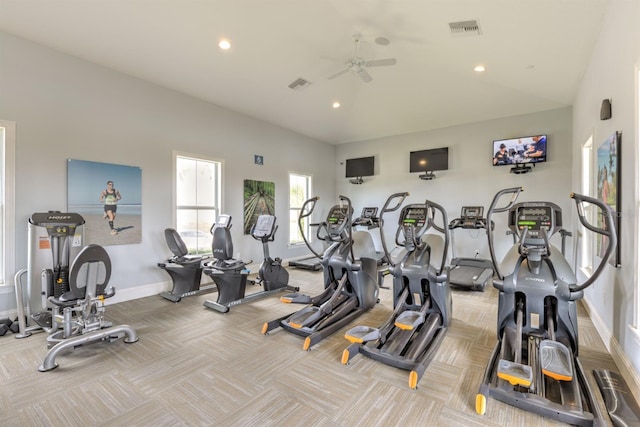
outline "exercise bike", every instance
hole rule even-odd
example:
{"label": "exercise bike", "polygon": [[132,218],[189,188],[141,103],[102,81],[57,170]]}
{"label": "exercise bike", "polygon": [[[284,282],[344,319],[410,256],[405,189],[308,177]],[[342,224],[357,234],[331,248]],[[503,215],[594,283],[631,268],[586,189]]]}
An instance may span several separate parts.
{"label": "exercise bike", "polygon": [[213,279],[218,289],[218,296],[216,301],[206,300],[204,306],[222,313],[228,312],[232,306],[249,302],[282,292],[296,292],[300,289],[288,285],[289,275],[282,265],[280,259],[272,259],[269,254],[268,242],[273,241],[277,229],[275,216],[269,215],[260,215],[256,223],[251,230],[251,234],[254,239],[261,241],[263,245],[264,259],[258,273],[257,283],[262,285],[264,290],[245,296],[248,272],[245,261],[232,258],[233,248],[230,231],[232,218],[228,215],[220,215],[212,227],[211,231],[213,235],[212,250],[214,260],[203,263],[203,272]]}
{"label": "exercise bike", "polygon": [[201,287],[202,267],[202,263],[208,259],[210,255],[190,255],[187,247],[179,233],[174,228],[168,228],[164,230],[164,234],[167,245],[174,255],[165,261],[156,264],[170,275],[173,285],[172,290],[168,292],[163,292],[159,295],[172,302],[179,302],[184,297],[217,291],[217,287],[213,284],[209,286]]}
{"label": "exercise bike", "polygon": [[[522,188],[517,187],[503,190],[496,194],[487,215],[488,223],[494,213],[508,212],[508,228],[519,236],[518,243],[508,251],[500,265],[496,261],[492,233],[489,234],[489,247],[496,274],[492,284],[499,292],[497,327],[498,341],[493,351],[476,398],[476,413],[485,414],[488,396],[509,404],[566,423],[583,426],[603,423],[602,416],[578,356],[578,320],[576,304],[583,296],[584,289],[593,284],[602,272],[616,244],[613,219],[603,201],[574,193],[569,196],[575,201],[580,222],[588,230],[606,237],[606,251],[600,263],[589,279],[580,285],[563,253],[550,243],[552,236],[560,231],[562,226],[562,213],[560,207],[550,201],[514,203]],[[606,227],[602,228],[593,225],[586,219],[584,203],[597,207]],[[498,208],[497,205],[502,196],[512,195],[507,207]]]}
{"label": "exercise bike", "polygon": [[[346,332],[345,336],[352,344],[343,351],[342,363],[346,364],[356,355],[361,354],[391,366],[410,371],[409,378],[409,387],[415,389],[443,339],[452,318],[452,299],[448,281],[448,270],[445,265],[449,239],[446,211],[441,206],[427,200],[424,204],[411,204],[404,207],[400,214],[396,236],[396,245],[403,248],[398,261],[394,262],[387,248],[383,232],[384,214],[397,210],[409,193],[397,193],[389,197],[381,211],[379,219],[383,248],[390,265],[389,271],[393,278],[393,292],[394,312],[380,328],[357,326]],[[440,212],[443,227],[436,225],[435,212]],[[438,234],[425,234],[430,229],[436,230]],[[436,252],[441,253],[441,259],[436,259]],[[392,201],[397,204],[391,208]]]}
{"label": "exercise bike", "polygon": [[299,227],[304,240],[309,248],[321,261],[324,278],[324,290],[320,295],[313,297],[297,293],[281,296],[281,302],[307,304],[304,308],[296,312],[265,323],[261,331],[265,335],[279,327],[305,338],[303,349],[308,350],[314,345],[346,325],[378,303],[377,264],[372,238],[369,233],[363,231],[362,239],[358,239],[366,250],[361,254],[354,250],[354,242],[351,218],[354,212],[348,197],[340,196],[340,204],[332,207],[329,211],[326,221],[319,224],[317,230],[318,239],[330,242],[329,246],[322,255],[315,252],[309,243],[303,231],[304,222],[314,211],[318,197],[308,199],[302,206],[298,221]]}

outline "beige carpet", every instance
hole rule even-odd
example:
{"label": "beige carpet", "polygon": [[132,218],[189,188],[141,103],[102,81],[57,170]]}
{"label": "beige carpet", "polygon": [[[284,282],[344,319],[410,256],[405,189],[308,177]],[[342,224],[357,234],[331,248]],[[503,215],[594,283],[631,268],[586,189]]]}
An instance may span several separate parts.
{"label": "beige carpet", "polygon": [[[303,339],[279,328],[265,337],[260,332],[264,322],[294,311],[300,306],[284,304],[274,297],[234,307],[225,315],[202,307],[203,300],[216,298],[216,293],[186,298],[176,304],[155,296],[108,306],[106,316],[116,324],[129,324],[137,330],[140,339],[136,344],[100,343],[83,347],[57,357],[59,368],[43,374],[37,370],[47,351],[43,332],[18,341],[10,332],[0,339],[0,425],[5,426],[334,426],[536,426],[560,424],[489,399],[486,416],[477,415],[474,408],[475,397],[495,340],[497,291],[492,288],[483,293],[455,291],[453,323],[438,353],[415,390],[408,388],[408,373],[358,355],[346,367],[340,363],[342,351],[348,344],[343,335],[346,328],[321,342],[307,352],[302,350]],[[600,396],[591,373],[592,368],[616,368],[585,312],[580,309],[581,359],[599,400]],[[381,303],[353,323],[380,326],[392,310],[391,291],[383,288],[380,292]],[[322,274],[289,268],[293,283],[313,296],[322,288]],[[249,287],[247,293],[257,291],[260,287]]]}

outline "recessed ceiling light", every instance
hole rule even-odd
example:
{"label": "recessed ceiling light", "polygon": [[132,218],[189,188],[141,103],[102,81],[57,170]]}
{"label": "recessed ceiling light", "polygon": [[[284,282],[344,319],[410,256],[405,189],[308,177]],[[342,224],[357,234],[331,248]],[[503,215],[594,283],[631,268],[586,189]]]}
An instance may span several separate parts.
{"label": "recessed ceiling light", "polygon": [[340,102],[336,101],[334,103],[333,101],[332,107],[335,109],[339,108],[341,106]]}
{"label": "recessed ceiling light", "polygon": [[478,65],[474,67],[474,71],[478,72],[478,73],[486,71],[485,70],[485,66],[483,65]]}
{"label": "recessed ceiling light", "polygon": [[219,41],[218,45],[222,50],[226,50],[230,49],[231,45],[229,41],[227,39],[223,39]]}

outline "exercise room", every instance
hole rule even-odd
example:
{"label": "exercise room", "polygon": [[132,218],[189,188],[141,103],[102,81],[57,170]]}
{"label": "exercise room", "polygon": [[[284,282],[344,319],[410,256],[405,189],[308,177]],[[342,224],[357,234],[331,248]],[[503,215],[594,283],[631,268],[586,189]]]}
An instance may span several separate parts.
{"label": "exercise room", "polygon": [[128,1],[0,0],[0,424],[8,426],[300,426],[476,426],[636,425],[640,424],[640,185],[640,2],[633,0],[414,1],[364,0]]}

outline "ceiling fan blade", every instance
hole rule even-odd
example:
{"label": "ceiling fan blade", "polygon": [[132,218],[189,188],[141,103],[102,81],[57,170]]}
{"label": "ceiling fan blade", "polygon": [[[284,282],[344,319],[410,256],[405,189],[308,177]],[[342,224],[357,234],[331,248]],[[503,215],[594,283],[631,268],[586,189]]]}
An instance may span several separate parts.
{"label": "ceiling fan blade", "polygon": [[363,81],[364,82],[370,82],[373,80],[371,76],[366,70],[367,69],[360,67],[357,71],[357,73]]}
{"label": "ceiling fan blade", "polygon": [[364,64],[366,67],[387,66],[395,65],[397,62],[395,58],[389,58],[387,59],[382,59],[366,61]]}
{"label": "ceiling fan blade", "polygon": [[346,68],[333,75],[328,77],[329,80],[333,79],[348,72],[350,69],[351,68]]}

